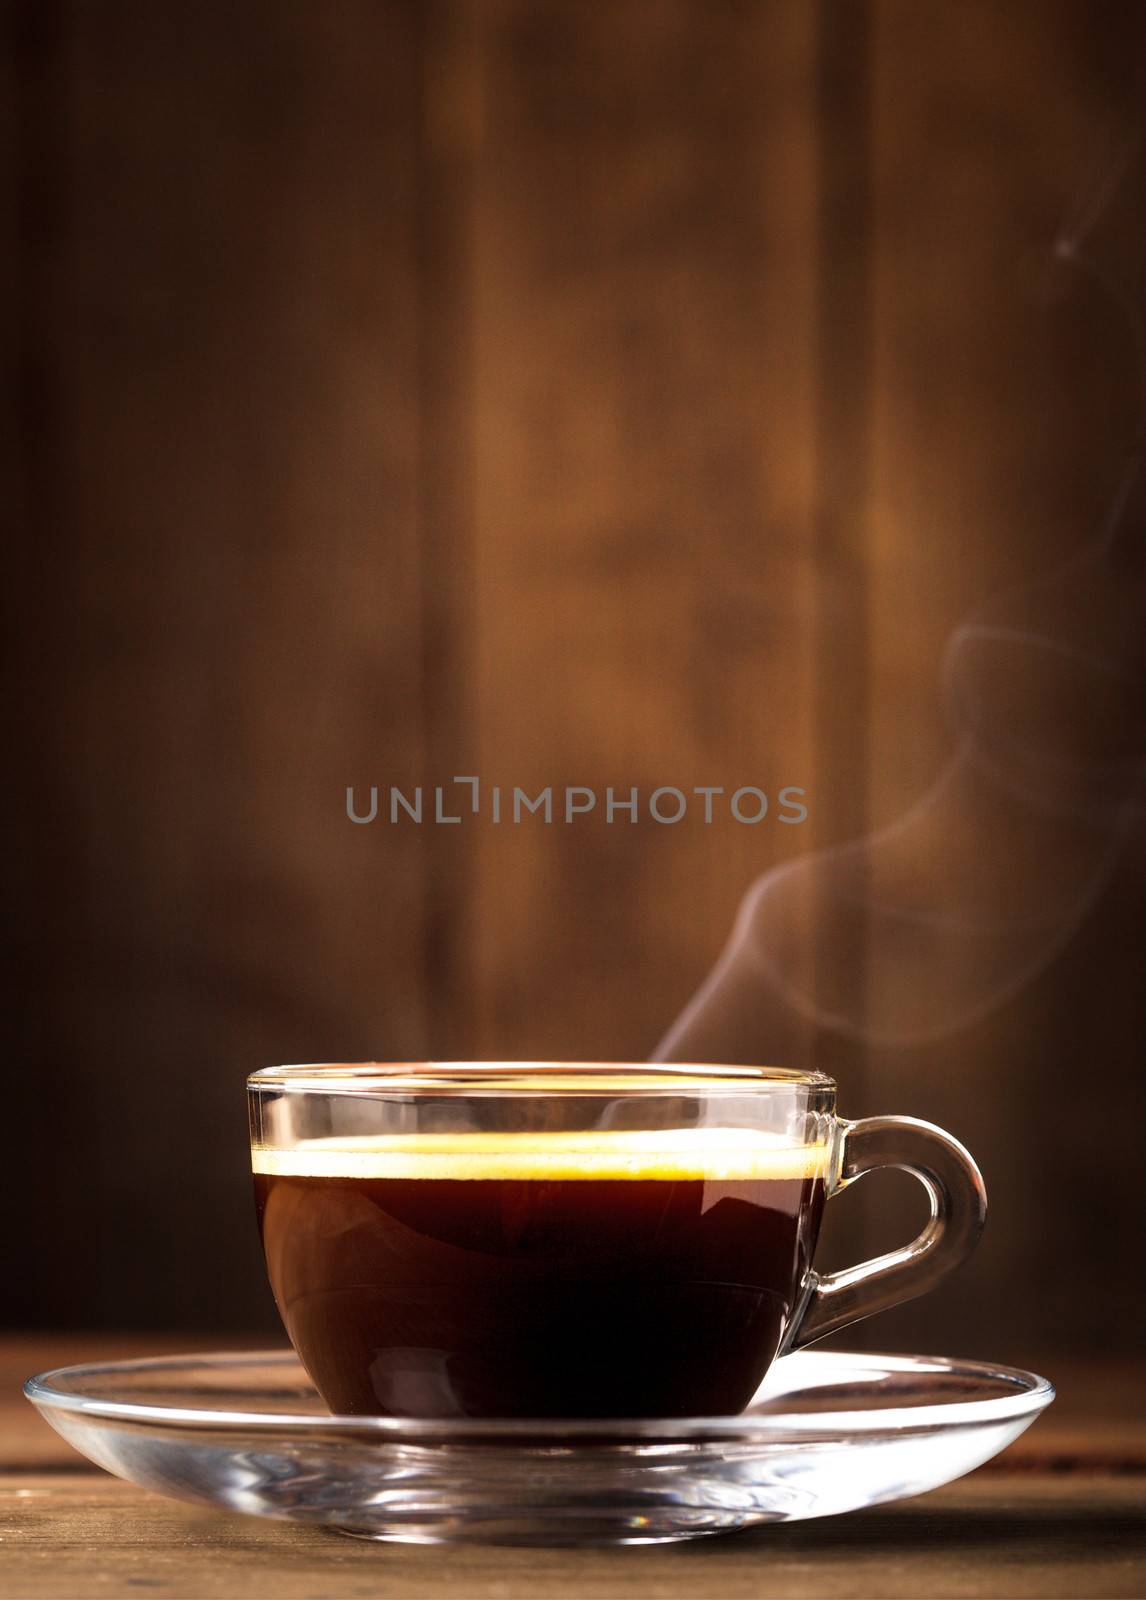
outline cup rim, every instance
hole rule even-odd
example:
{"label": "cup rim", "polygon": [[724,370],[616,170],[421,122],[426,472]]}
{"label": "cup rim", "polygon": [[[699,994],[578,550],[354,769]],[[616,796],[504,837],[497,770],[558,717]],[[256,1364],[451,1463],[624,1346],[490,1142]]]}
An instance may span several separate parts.
{"label": "cup rim", "polygon": [[592,1095],[614,1097],[649,1097],[688,1094],[743,1095],[803,1087],[820,1091],[835,1091],[835,1080],[820,1071],[791,1068],[710,1063],[638,1063],[595,1061],[523,1061],[491,1060],[285,1064],[263,1067],[247,1077],[250,1092],[270,1091],[368,1094],[381,1091],[388,1094],[526,1097]]}

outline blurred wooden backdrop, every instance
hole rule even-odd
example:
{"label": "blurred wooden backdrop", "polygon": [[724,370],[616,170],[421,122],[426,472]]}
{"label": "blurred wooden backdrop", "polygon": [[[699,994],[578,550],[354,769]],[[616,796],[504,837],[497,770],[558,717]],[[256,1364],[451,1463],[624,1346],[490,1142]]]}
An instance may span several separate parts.
{"label": "blurred wooden backdrop", "polygon": [[[1124,322],[1084,287],[1041,294],[1060,223],[1092,182],[1095,157],[1138,130],[1146,10],[1072,0],[544,0],[7,1],[6,179],[4,499],[15,529],[4,592],[9,669],[5,1047],[10,1316],[29,1325],[271,1327],[249,1212],[242,1078],[269,1061],[491,1055],[644,1058],[719,953],[745,886],[767,867],[893,820],[935,779],[951,748],[937,688],[944,641],[974,606],[1069,554],[1100,521],[1129,435],[1139,383]],[[806,1053],[841,1076],[845,1111],[904,1110],[945,1122],[982,1156],[993,1218],[980,1257],[957,1284],[866,1336],[1019,1360],[1138,1337],[1136,1065],[1143,1025],[1142,850],[1135,847],[1068,948],[1006,1007],[928,1048],[880,1050],[813,1028]],[[345,787],[445,782],[458,772],[509,785],[805,784],[812,798],[807,826],[355,828],[344,816]],[[1146,259],[1141,187],[1111,201],[1107,243],[1134,282]]]}

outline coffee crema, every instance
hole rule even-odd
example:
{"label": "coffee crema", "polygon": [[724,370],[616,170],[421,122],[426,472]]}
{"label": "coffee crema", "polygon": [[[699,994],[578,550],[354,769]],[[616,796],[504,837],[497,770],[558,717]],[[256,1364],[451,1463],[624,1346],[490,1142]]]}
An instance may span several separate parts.
{"label": "coffee crema", "polygon": [[427,1134],[311,1140],[288,1149],[255,1148],[252,1154],[259,1219],[270,1279],[289,1336],[331,1410],[349,1414],[565,1418],[734,1414],[747,1404],[781,1344],[809,1270],[822,1210],[829,1149],[823,1144],[797,1146],[758,1129],[690,1127],[673,1130]]}
{"label": "coffee crema", "polygon": [[659,1181],[823,1177],[827,1159],[826,1144],[798,1146],[756,1129],[690,1127],[685,1129],[441,1134],[418,1134],[378,1137],[312,1139],[288,1149],[253,1148],[253,1171],[273,1176],[434,1179],[564,1181],[653,1179]]}

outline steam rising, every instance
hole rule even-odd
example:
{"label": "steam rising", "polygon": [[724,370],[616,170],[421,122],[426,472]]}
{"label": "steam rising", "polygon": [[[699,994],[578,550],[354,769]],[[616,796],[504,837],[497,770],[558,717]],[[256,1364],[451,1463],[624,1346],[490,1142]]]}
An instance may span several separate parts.
{"label": "steam rising", "polygon": [[[1125,473],[1102,534],[1069,563],[1028,585],[995,598],[957,629],[944,651],[943,698],[957,740],[952,759],[930,792],[893,824],[863,839],[774,869],[753,882],[743,901],[730,939],[715,968],[660,1044],[653,1059],[714,1060],[781,1059],[797,1050],[801,1019],[840,1033],[895,1045],[923,1044],[973,1022],[1003,1003],[1052,961],[1095,903],[1141,810],[1146,760],[1146,641],[1141,530],[1146,517],[1146,402]],[[1146,388],[1146,328],[1137,305],[1081,251],[1126,163],[1116,162],[1055,250],[1117,303],[1134,328]]]}

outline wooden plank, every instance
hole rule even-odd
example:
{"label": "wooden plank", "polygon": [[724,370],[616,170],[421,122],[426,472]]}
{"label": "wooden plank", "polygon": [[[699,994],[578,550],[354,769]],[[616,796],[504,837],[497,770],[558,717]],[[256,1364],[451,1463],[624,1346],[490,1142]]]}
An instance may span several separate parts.
{"label": "wooden plank", "polygon": [[[435,786],[451,784],[454,775],[474,776],[472,574],[474,443],[472,366],[474,178],[480,135],[480,88],[476,12],[472,0],[429,0],[416,8],[417,39],[419,174],[417,202],[419,317],[418,342],[418,400],[420,423],[418,539],[421,579],[420,610],[421,765],[404,776],[423,785],[431,816]],[[425,887],[422,913],[425,929],[426,1054],[436,1059],[465,1059],[473,1054],[470,940],[474,937],[473,856],[467,828],[433,824],[424,854]]]}
{"label": "wooden plank", "polygon": [[420,1056],[426,1050],[422,838],[349,825],[344,791],[420,767],[418,483],[417,47],[411,6],[360,4],[153,5],[129,3],[61,11],[50,67],[58,93],[28,128],[29,162],[51,136],[56,220],[31,331],[52,409],[37,419],[24,562],[29,606],[48,626],[27,632],[16,674],[35,710],[14,763],[51,805],[22,832],[28,857],[11,910],[26,1031],[9,1045],[31,1168],[17,1179],[41,1193],[39,1226],[13,1239],[7,1288],[27,1318],[215,1324],[271,1318],[250,1219],[242,1077],[269,1060]]}
{"label": "wooden plank", "polygon": [[[1101,837],[1091,817],[1072,817],[992,782],[957,752],[960,733],[944,697],[944,653],[957,629],[986,604],[1018,626],[1043,627],[1084,648],[1061,624],[1088,602],[1082,573],[1061,613],[1017,597],[1094,539],[1134,428],[1139,383],[1131,324],[1084,271],[1073,279],[1053,256],[1060,230],[1074,218],[1107,209],[1092,239],[1098,261],[1137,294],[1140,279],[1143,170],[1125,159],[1139,114],[1144,12],[1121,7],[1093,31],[1091,10],[1073,0],[996,7],[989,2],[923,7],[877,0],[874,9],[874,389],[871,466],[869,803],[874,827],[896,829],[873,850],[872,894],[923,911],[920,922],[885,929],[872,963],[868,1015],[875,1037],[865,1110],[914,1112],[951,1128],[982,1162],[991,1199],[990,1223],[976,1257],[951,1285],[872,1326],[871,1338],[903,1348],[945,1348],[1054,1368],[1064,1351],[1094,1348],[1093,1305],[1104,1303],[1102,1342],[1111,1355],[1137,1338],[1125,1296],[1106,1302],[1127,1245],[1120,1220],[1137,1212],[1134,1119],[1081,1114],[1077,1094],[1084,1061],[1134,1077],[1145,999],[1141,982],[1140,872],[1120,870],[1085,931],[1083,910],[1054,929],[1055,906]],[[1018,657],[975,679],[976,708],[1020,750],[1035,734],[1017,709]],[[1064,697],[1048,702],[1060,756],[1084,758],[1100,696],[1086,709]],[[885,1245],[907,1230],[898,1189],[873,1221]],[[1058,940],[1026,973],[1016,959],[1043,918]],[[1104,1226],[1086,1201],[1099,1170]],[[1016,963],[1010,998],[998,994],[1005,963]],[[934,1036],[912,1039],[915,1022]]]}
{"label": "wooden plank", "polygon": [[[10,309],[20,331],[20,536],[8,602],[16,720],[5,1010],[17,1181],[44,1198],[37,1225],[10,1240],[13,1310],[37,1321],[251,1323],[269,1310],[248,1213],[240,1081],[248,1067],[281,1055],[644,1054],[711,964],[746,885],[768,866],[901,815],[949,758],[937,687],[943,642],[972,606],[1067,553],[1099,515],[1136,380],[1124,325],[1096,298],[1037,299],[1048,247],[1110,118],[1133,122],[1144,13],[1125,8],[1098,30],[1082,0],[948,6],[663,3],[386,3],[79,7],[17,2],[16,199],[23,248]],[[848,1111],[913,1110],[952,1126],[984,1159],[994,1204],[983,1252],[958,1284],[870,1330],[874,1340],[1053,1364],[1056,1349],[1090,1347],[1099,1303],[1108,1341],[1132,1341],[1141,1322],[1117,1220],[1135,1207],[1132,1117],[1073,1116],[1081,1063],[1118,1069],[1141,1029],[1139,861],[1058,965],[992,1020],[924,1047],[889,1044],[865,1083],[855,1042],[834,1046]],[[340,810],[345,784],[437,782],[449,766],[506,785],[807,782],[814,795],[808,831],[654,824],[355,830]],[[750,1054],[801,1046],[773,1020],[750,1035]],[[1143,212],[1111,223],[1133,265]]]}
{"label": "wooden plank", "polygon": [[73,1334],[2,1341],[0,1360],[0,1593],[24,1600],[62,1599],[95,1584],[112,1597],[145,1588],[162,1596],[331,1596],[367,1594],[382,1574],[390,1595],[558,1596],[588,1585],[603,1594],[738,1596],[866,1597],[873,1594],[1134,1596],[1146,1573],[1146,1443],[1141,1365],[1072,1367],[1061,1374],[1062,1401],[989,1468],[920,1500],[818,1523],[778,1527],[685,1548],[637,1551],[422,1550],[358,1545],[320,1532],[215,1513],[147,1495],[94,1469],[42,1423],[15,1391],[20,1378],[45,1366],[188,1349],[188,1338],[82,1337]]}
{"label": "wooden plank", "polygon": [[673,827],[604,818],[605,789],[710,786],[813,784],[807,625],[810,602],[812,191],[810,12],[796,3],[712,7],[694,0],[628,0],[606,7],[499,0],[481,9],[484,118],[475,207],[475,738],[484,777],[503,786],[587,785],[600,796],[596,813],[573,824],[485,827],[475,867],[474,1030],[482,1054],[642,1058],[720,952],[744,887],[769,865],[807,846],[812,830],[689,818]]}
{"label": "wooden plank", "polygon": [[997,1480],[974,1478],[911,1502],[817,1522],[773,1526],[689,1545],[603,1550],[531,1550],[370,1545],[316,1530],[230,1515],[160,1499],[105,1476],[80,1479],[46,1475],[0,1480],[0,1524],[4,1550],[0,1592],[25,1600],[59,1600],[94,1591],[117,1597],[145,1590],[165,1600],[204,1600],[241,1594],[255,1600],[303,1600],[375,1595],[381,1582],[393,1600],[495,1600],[550,1600],[580,1592],[661,1600],[688,1595],[703,1600],[791,1600],[870,1600],[871,1596],[999,1597],[1128,1597],[1140,1595],[1146,1574],[1146,1480],[1020,1480],[1001,1491]]}
{"label": "wooden plank", "polygon": [[[871,9],[865,0],[843,8],[824,0],[816,8],[816,127],[818,219],[815,260],[816,281],[815,326],[814,694],[818,789],[826,845],[846,844],[865,835],[868,825],[867,765],[870,704],[868,673],[872,646],[868,597],[870,521],[872,343],[870,285],[872,268]],[[815,1065],[836,1077],[854,1107],[864,1088],[868,924],[863,916],[851,919],[845,935],[841,928],[833,868],[814,864],[809,867],[807,894],[813,909],[811,1001],[825,1014],[850,1017],[855,1024],[845,1032],[822,1024],[813,1031]],[[851,890],[862,900],[868,883],[861,869]]]}
{"label": "wooden plank", "polygon": [[46,1423],[22,1394],[23,1383],[30,1377],[63,1366],[184,1354],[193,1349],[227,1349],[257,1347],[257,1341],[228,1339],[207,1334],[155,1333],[141,1337],[138,1332],[117,1334],[71,1333],[42,1333],[0,1340],[0,1469],[10,1472],[32,1470],[49,1466],[74,1471],[98,1471]]}

